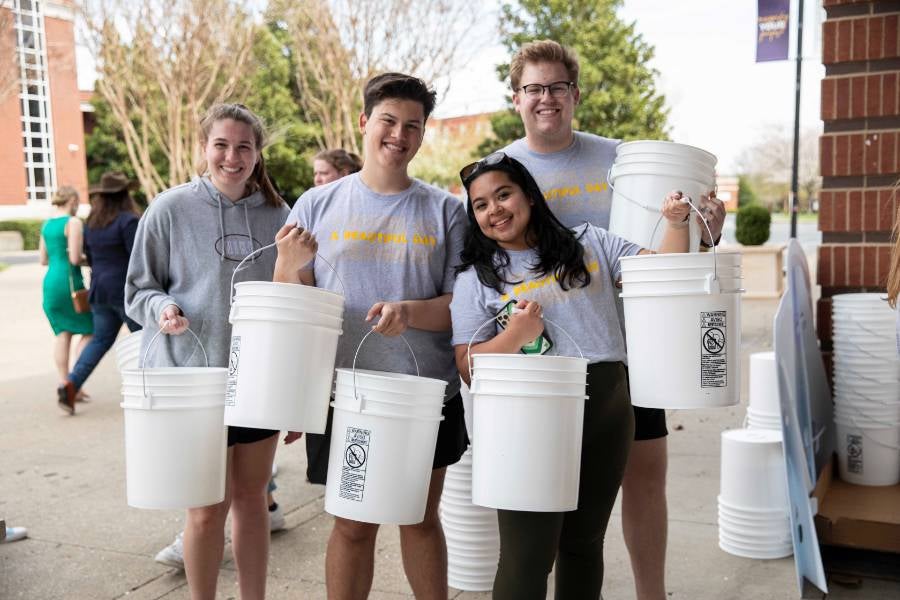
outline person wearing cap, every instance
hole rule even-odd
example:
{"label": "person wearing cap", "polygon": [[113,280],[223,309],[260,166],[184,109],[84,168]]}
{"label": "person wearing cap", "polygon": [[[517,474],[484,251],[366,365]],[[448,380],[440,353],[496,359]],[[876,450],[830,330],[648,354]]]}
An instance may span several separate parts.
{"label": "person wearing cap", "polygon": [[140,215],[130,194],[133,184],[123,173],[106,172],[101,176],[100,183],[89,189],[91,211],[84,229],[84,249],[91,271],[89,298],[94,321],[94,336],[82,352],[71,371],[58,388],[58,401],[74,410],[76,395],[102,358],[114,343],[123,323],[133,332],[142,327],[125,314],[124,301],[125,278]]}

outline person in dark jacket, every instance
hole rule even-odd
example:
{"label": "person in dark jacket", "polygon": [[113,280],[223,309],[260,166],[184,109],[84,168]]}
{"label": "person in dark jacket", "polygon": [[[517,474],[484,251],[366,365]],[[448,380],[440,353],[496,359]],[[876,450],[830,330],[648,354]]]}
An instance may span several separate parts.
{"label": "person in dark jacket", "polygon": [[59,386],[58,395],[62,398],[66,398],[70,403],[102,358],[114,343],[123,323],[133,332],[142,327],[125,314],[124,303],[125,279],[139,219],[139,214],[129,192],[131,184],[124,174],[107,172],[101,176],[100,184],[90,187],[91,211],[86,224],[84,235],[85,254],[92,269],[89,296],[94,322],[94,336],[83,351],[63,384]]}

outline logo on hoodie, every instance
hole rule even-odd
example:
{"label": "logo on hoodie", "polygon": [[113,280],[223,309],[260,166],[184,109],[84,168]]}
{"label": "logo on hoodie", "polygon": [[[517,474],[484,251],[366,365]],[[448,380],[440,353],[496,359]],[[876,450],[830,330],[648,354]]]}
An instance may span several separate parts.
{"label": "logo on hoodie", "polygon": [[262,247],[261,243],[245,234],[228,234],[216,240],[215,245],[215,249],[218,254],[228,260],[238,262],[242,260],[252,252]]}

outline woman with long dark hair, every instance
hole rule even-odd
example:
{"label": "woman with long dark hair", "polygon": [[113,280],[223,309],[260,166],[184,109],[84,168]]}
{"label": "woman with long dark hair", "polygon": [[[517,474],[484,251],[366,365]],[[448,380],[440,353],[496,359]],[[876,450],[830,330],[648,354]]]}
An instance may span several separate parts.
{"label": "woman with long dark hair", "polygon": [[[517,353],[544,333],[543,314],[573,337],[578,347],[564,335],[553,336],[560,355],[578,356],[580,350],[589,361],[587,377],[589,399],[585,403],[578,509],[571,512],[534,512],[498,510],[501,545],[500,560],[494,586],[494,599],[545,599],[548,575],[556,563],[556,599],[599,599],[603,576],[603,538],[623,474],[633,435],[633,414],[626,382],[624,341],[617,314],[615,295],[621,257],[650,252],[589,223],[569,231],[553,216],[536,182],[520,162],[498,152],[462,169],[461,178],[468,195],[468,216],[470,224],[451,303],[456,363],[463,378],[469,380],[467,346],[480,327],[513,304],[518,310],[510,314],[505,330],[485,329],[473,339],[472,353]],[[688,247],[688,208],[677,191],[668,195],[662,210],[668,225],[661,252],[685,252]]]}
{"label": "woman with long dark hair", "polygon": [[89,298],[94,321],[94,336],[82,352],[71,371],[58,389],[59,402],[74,406],[74,399],[97,365],[114,343],[123,323],[133,332],[140,329],[140,325],[125,315],[124,300],[125,279],[140,215],[128,190],[132,185],[126,176],[120,173],[107,172],[102,175],[100,183],[90,189],[91,211],[84,229],[84,248],[91,271]]}

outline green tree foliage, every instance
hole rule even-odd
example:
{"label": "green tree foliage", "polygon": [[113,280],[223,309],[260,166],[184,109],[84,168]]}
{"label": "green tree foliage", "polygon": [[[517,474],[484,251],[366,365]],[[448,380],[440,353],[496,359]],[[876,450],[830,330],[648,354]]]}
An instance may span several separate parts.
{"label": "green tree foliage", "polygon": [[[668,110],[665,106],[665,97],[656,90],[656,71],[647,66],[655,51],[635,30],[634,23],[625,23],[615,14],[623,0],[520,0],[515,3],[504,3],[501,16],[501,34],[504,44],[511,55],[526,42],[542,39],[552,39],[575,50],[579,58],[581,100],[575,111],[575,128],[607,137],[625,139],[666,139]],[[496,115],[492,120],[494,135],[480,146],[478,152],[483,155],[523,136],[524,130],[517,114],[511,108]],[[508,80],[509,64],[498,66],[498,75],[503,82]]]}
{"label": "green tree foliage", "polygon": [[738,179],[738,206],[741,207],[758,203],[757,195],[748,177],[744,175],[740,175]]}
{"label": "green tree foliage", "polygon": [[[260,27],[253,45],[254,70],[248,94],[227,100],[244,104],[264,119],[270,134],[270,144],[264,151],[267,169],[285,199],[291,204],[308,188],[312,186],[312,170],[308,160],[315,151],[316,126],[302,121],[299,108],[293,93],[296,88],[292,83],[293,69],[289,53],[285,51],[284,41],[278,37],[284,34],[275,27]],[[123,139],[121,127],[101,95],[96,93],[92,100],[95,110],[96,125],[86,140],[89,183],[97,183],[104,171],[120,171],[132,178],[136,176]],[[169,170],[167,154],[155,146],[151,150],[152,162],[163,178],[168,178]],[[146,202],[142,191],[135,193],[139,201]]]}
{"label": "green tree foliage", "polygon": [[739,209],[736,219],[736,227],[735,236],[738,242],[744,245],[752,246],[764,244],[768,240],[770,235],[771,215],[768,209],[758,204],[750,204]]}

